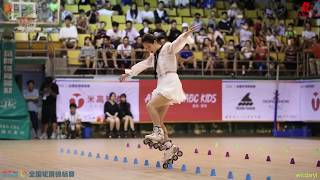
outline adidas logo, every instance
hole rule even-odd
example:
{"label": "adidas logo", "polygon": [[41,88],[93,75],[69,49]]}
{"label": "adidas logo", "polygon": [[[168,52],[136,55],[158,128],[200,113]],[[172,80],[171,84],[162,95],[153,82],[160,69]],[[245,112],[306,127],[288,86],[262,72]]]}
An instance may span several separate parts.
{"label": "adidas logo", "polygon": [[241,110],[255,110],[255,107],[253,106],[254,104],[251,98],[250,97],[250,93],[247,93],[241,100],[238,104],[238,105],[236,109]]}

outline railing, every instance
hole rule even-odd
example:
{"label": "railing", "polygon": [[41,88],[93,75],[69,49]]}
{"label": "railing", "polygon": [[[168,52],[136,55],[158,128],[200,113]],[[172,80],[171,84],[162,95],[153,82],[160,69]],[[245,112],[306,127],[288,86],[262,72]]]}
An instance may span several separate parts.
{"label": "railing", "polygon": [[[214,60],[215,66],[213,69],[206,70],[205,68],[208,61],[202,57],[204,57],[203,52],[197,52],[200,56],[195,57],[197,62],[197,69],[189,68],[183,70],[179,67],[178,71],[179,75],[183,77],[193,76],[198,77],[206,77],[243,78],[248,78],[271,79],[275,78],[276,66],[280,65],[280,78],[301,78],[310,77],[309,70],[309,54],[302,52],[297,53],[297,62],[288,62],[284,61],[285,56],[284,53],[268,52],[266,60],[251,60],[251,62],[247,60],[242,60],[239,58],[241,53],[237,50],[234,60],[225,60],[224,55],[228,52],[219,52],[218,60]],[[81,63],[80,50],[55,49],[54,54],[53,61],[62,63],[55,63],[54,72],[55,76],[91,76],[111,74],[116,75],[123,73],[124,67],[101,67],[97,66],[93,68],[87,68],[84,63]],[[131,66],[138,62],[144,60],[135,58],[135,52],[132,52],[131,59],[124,60],[117,58],[115,54],[116,50],[111,51],[112,56],[107,59],[108,62],[116,62],[117,64],[121,64],[125,61],[131,63]],[[242,70],[240,64],[244,64],[249,65],[249,63],[253,63],[253,67],[244,75],[242,75]],[[97,49],[95,57],[93,59],[94,64],[104,61],[100,55],[101,50]],[[153,70],[149,69],[142,73],[140,76],[153,77]],[[288,70],[283,65],[293,64],[297,68]],[[258,64],[265,67],[263,69],[259,68]],[[228,67],[224,67],[224,63],[228,64]],[[143,56],[147,58],[147,55]]]}

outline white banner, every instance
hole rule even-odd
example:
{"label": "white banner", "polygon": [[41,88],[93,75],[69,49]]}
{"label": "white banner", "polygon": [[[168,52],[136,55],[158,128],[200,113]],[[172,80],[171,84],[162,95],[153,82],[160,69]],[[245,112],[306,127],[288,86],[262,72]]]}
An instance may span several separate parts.
{"label": "white banner", "polygon": [[[274,99],[275,95],[276,85],[275,81],[235,81],[225,80],[222,84],[222,115],[223,121],[273,121],[274,117],[275,103]],[[278,114],[278,121],[295,121],[299,120],[299,89],[296,83],[292,82],[281,82],[279,85]]]}
{"label": "white banner", "polygon": [[302,121],[320,121],[320,81],[304,81],[300,83],[300,109],[300,116]]}
{"label": "white banner", "polygon": [[[299,106],[300,101],[299,97],[300,93],[299,84],[295,81],[280,81],[279,86],[278,106],[278,111],[277,120],[280,121],[300,121],[300,104]],[[273,95],[268,98],[270,99],[274,99],[274,93]],[[273,114],[274,114],[274,110],[273,110],[269,112]],[[274,83],[277,81],[271,81]],[[274,118],[273,116],[272,121]]]}
{"label": "white banner", "polygon": [[100,122],[104,120],[104,104],[107,100],[110,93],[115,92],[117,96],[118,101],[120,94],[125,93],[127,96],[127,100],[131,105],[131,111],[134,117],[134,121],[138,121],[139,115],[139,81],[123,82],[114,81],[98,80],[91,80],[65,79],[61,80],[57,79],[57,83],[59,87],[59,91],[60,93],[57,99],[57,114],[58,122],[62,121],[65,113],[69,110],[69,106],[70,102],[75,102],[78,107],[77,111],[79,112],[81,116],[83,121],[88,122]]}

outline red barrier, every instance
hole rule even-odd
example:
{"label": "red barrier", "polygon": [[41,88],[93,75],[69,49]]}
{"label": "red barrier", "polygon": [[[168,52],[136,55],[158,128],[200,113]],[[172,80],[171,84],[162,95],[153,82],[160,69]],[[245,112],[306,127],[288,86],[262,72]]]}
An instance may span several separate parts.
{"label": "red barrier", "polygon": [[[184,103],[171,106],[165,118],[165,122],[200,122],[221,121],[222,117],[222,80],[182,80],[183,88],[187,96],[187,99]],[[140,122],[150,122],[150,119],[146,109],[146,103],[150,100],[152,91],[156,86],[156,80],[140,80],[139,98],[140,114]]]}

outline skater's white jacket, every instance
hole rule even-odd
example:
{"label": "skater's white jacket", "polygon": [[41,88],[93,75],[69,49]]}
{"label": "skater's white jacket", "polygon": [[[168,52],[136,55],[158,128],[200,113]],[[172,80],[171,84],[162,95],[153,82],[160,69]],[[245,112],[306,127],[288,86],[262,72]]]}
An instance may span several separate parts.
{"label": "skater's white jacket", "polygon": [[[164,75],[168,72],[176,72],[177,70],[177,66],[176,53],[178,53],[187,43],[191,44],[195,42],[194,41],[191,36],[185,37],[185,33],[182,33],[176,40],[171,43],[172,42],[166,42],[163,46],[159,55],[157,69],[156,69],[158,76]],[[146,69],[154,66],[154,54],[151,53],[149,57],[146,59],[138,63],[131,67],[131,69],[125,69],[125,73],[129,75],[130,76],[135,76],[137,75]]]}

